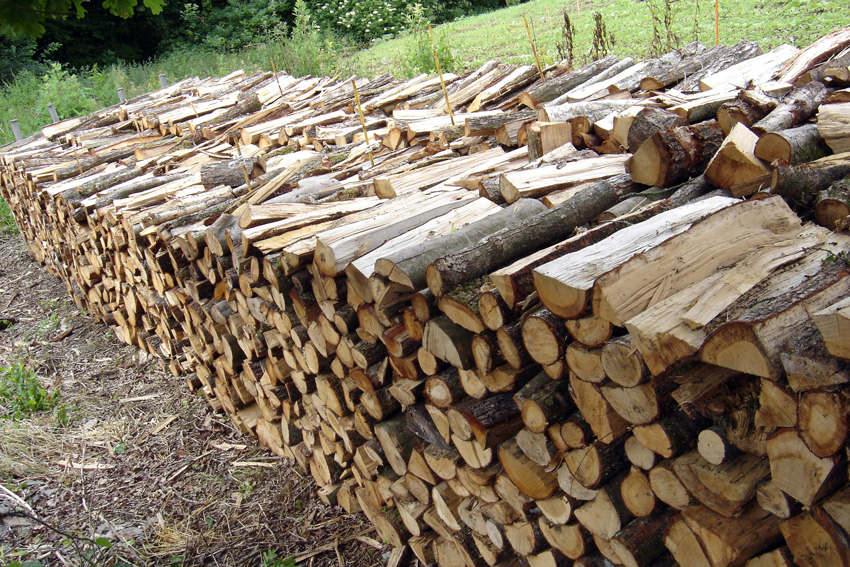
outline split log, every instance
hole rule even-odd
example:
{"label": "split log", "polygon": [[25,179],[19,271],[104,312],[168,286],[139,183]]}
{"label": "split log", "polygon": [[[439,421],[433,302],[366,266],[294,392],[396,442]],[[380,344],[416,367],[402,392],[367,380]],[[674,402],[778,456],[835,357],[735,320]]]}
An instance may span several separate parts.
{"label": "split log", "polygon": [[499,445],[498,455],[507,475],[515,486],[524,494],[530,498],[541,500],[550,497],[558,487],[557,477],[526,457],[519,448],[515,440],[510,439]]}
{"label": "split log", "polygon": [[827,104],[821,105],[818,114],[818,129],[820,134],[832,150],[837,153],[850,151],[850,109],[850,104],[846,103],[839,104]]}
{"label": "split log", "polygon": [[697,451],[676,459],[674,467],[675,473],[690,494],[710,509],[726,517],[736,516],[754,497],[758,483],[770,475],[770,465],[762,458],[750,455],[741,455],[720,465],[713,465],[704,460]]}
{"label": "split log", "polygon": [[609,540],[628,524],[633,517],[622,500],[620,486],[625,475],[623,474],[609,482],[598,490],[594,499],[575,510],[575,516],[582,525],[595,536],[597,536],[595,540],[598,546],[601,538]]}
{"label": "split log", "polygon": [[649,138],[638,148],[626,166],[634,181],[651,186],[667,187],[702,173],[710,160],[718,150],[723,140],[722,131],[717,121],[707,121],[693,126],[681,127],[668,131],[656,133]]}
{"label": "split log", "polygon": [[749,128],[763,118],[779,104],[778,100],[756,89],[741,90],[737,97],[732,101],[723,104],[717,111],[717,119],[725,134],[728,135],[736,124],[740,123]]}
{"label": "split log", "polygon": [[571,319],[583,315],[589,306],[591,291],[596,278],[616,267],[635,255],[652,248],[676,232],[686,229],[693,223],[732,203],[729,199],[714,198],[662,213],[645,222],[624,229],[600,242],[536,268],[533,273],[536,287],[541,300],[548,309],[560,317]]}
{"label": "split log", "polygon": [[724,140],[719,149],[708,165],[705,171],[705,179],[715,186],[732,191],[733,195],[737,197],[743,196],[740,192],[733,190],[733,187],[745,184],[749,181],[762,178],[770,172],[769,168],[753,153],[759,138],[745,126],[739,123],[735,125]]}
{"label": "split log", "polygon": [[506,202],[512,203],[522,198],[540,197],[557,190],[568,188],[584,183],[605,179],[625,173],[624,164],[629,157],[622,155],[610,155],[580,160],[557,166],[548,166],[505,173],[500,176],[500,191]]}
{"label": "split log", "polygon": [[692,47],[693,54],[685,57],[677,64],[665,71],[657,72],[654,76],[648,77],[641,82],[641,90],[656,90],[681,81],[677,86],[678,89],[686,92],[698,89],[700,79],[704,76],[727,68],[737,63],[751,58],[761,53],[761,49],[754,41],[742,41],[734,46],[719,46],[708,48],[701,46]]}
{"label": "split log", "polygon": [[684,127],[688,126],[688,122],[679,115],[656,107],[646,107],[638,112],[632,120],[628,130],[626,148],[636,151],[644,142],[655,134],[660,132],[679,127]]}
{"label": "split log", "polygon": [[850,359],[850,344],[847,339],[850,328],[850,299],[842,299],[820,310],[809,310],[811,317],[823,337],[826,348],[833,356],[845,359]]}
{"label": "split log", "polygon": [[737,565],[778,543],[781,537],[779,519],[760,508],[755,502],[751,502],[740,515],[733,518],[726,518],[701,506],[690,507],[683,512],[685,521],[699,539],[712,565],[723,567]]}
{"label": "split log", "polygon": [[580,233],[565,241],[551,246],[515,262],[490,274],[490,278],[494,283],[508,306],[515,309],[521,301],[534,291],[533,269],[546,263],[599,242],[626,227],[646,220],[668,208],[668,204],[662,201],[654,203],[634,212]]}
{"label": "split log", "polygon": [[613,410],[600,391],[599,386],[580,380],[571,373],[570,378],[571,394],[578,408],[598,438],[610,443],[622,436],[627,432],[629,424]]}
{"label": "split log", "polygon": [[831,565],[845,567],[850,564],[850,543],[846,533],[820,508],[816,508],[810,512],[806,512],[785,521],[781,524],[782,533],[794,559],[794,564],[803,567],[810,567]]}
{"label": "split log", "polygon": [[[827,306],[850,289],[845,277],[847,272],[842,268],[811,264],[818,254],[810,254],[799,262],[777,272],[766,281],[765,285],[741,297],[731,309],[739,314],[713,331],[702,347],[700,357],[702,361],[768,378],[776,377],[783,372],[780,360],[780,350],[783,344],[796,335],[807,322],[806,308],[815,311]],[[750,303],[754,296],[767,297],[762,295],[775,284],[783,285],[790,280],[800,283],[794,285],[793,298],[786,293],[775,294],[772,301],[765,301],[757,306]],[[806,271],[810,274],[805,280],[798,280]]]}
{"label": "split log", "polygon": [[771,481],[780,489],[806,506],[810,506],[844,482],[846,464],[844,455],[819,458],[809,449],[795,430],[781,430],[767,440],[767,453],[770,464]]}
{"label": "split log", "polygon": [[761,136],[768,132],[773,132],[787,129],[802,124],[812,116],[821,104],[828,94],[825,86],[820,82],[812,81],[794,89],[786,96],[780,104],[762,119],[752,125],[752,131]]}

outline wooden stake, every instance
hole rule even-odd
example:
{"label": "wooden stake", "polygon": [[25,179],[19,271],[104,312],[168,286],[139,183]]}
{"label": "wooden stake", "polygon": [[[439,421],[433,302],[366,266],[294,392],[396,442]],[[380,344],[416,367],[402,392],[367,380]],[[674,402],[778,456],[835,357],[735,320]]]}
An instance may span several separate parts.
{"label": "wooden stake", "polygon": [[362,128],[369,151],[370,164],[374,167],[375,165],[370,143],[367,129],[358,91],[356,85],[356,80],[352,78],[352,82],[355,98],[355,99]]}
{"label": "wooden stake", "polygon": [[452,126],[455,122],[448,93],[445,85],[439,61],[434,44],[431,26],[429,24],[429,37],[431,45],[433,58],[434,58],[436,69],[438,73],[442,90],[444,95]]}
{"label": "wooden stake", "polygon": [[275,76],[280,92],[281,96],[283,96],[283,90],[279,79],[277,70],[274,62],[272,57],[269,57],[273,72]]}
{"label": "wooden stake", "polygon": [[529,38],[531,45],[532,50],[535,58],[536,64],[541,80],[541,81],[545,81],[543,70],[541,65],[536,47],[527,18],[524,14],[523,18],[525,25]]}
{"label": "wooden stake", "polygon": [[581,13],[579,2],[579,0],[576,0],[576,6],[579,17]]}
{"label": "wooden stake", "polygon": [[719,22],[719,0],[715,0],[715,19],[716,41],[716,45],[719,45],[720,41]]}

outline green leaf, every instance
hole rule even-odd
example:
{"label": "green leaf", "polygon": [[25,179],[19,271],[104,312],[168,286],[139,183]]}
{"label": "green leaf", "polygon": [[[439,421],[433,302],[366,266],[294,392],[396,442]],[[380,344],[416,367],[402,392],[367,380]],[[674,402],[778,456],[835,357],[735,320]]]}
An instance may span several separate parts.
{"label": "green leaf", "polygon": [[106,538],[104,537],[99,537],[94,540],[94,543],[100,547],[107,548],[111,548],[112,546],[111,542]]}
{"label": "green leaf", "polygon": [[143,0],[144,5],[149,8],[154,15],[161,13],[165,2],[164,0]]}

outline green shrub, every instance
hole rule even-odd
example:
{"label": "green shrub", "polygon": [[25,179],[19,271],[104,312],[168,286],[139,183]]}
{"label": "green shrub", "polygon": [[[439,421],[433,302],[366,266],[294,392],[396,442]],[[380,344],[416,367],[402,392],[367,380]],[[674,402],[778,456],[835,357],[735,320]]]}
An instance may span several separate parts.
{"label": "green shrub", "polygon": [[420,10],[426,19],[436,24],[446,22],[464,16],[505,6],[505,0],[464,0],[460,1],[444,0],[368,0],[325,0],[317,3],[311,9],[321,27],[356,42],[365,42],[384,37],[393,36],[409,28],[410,14],[415,10]]}
{"label": "green shrub", "polygon": [[409,78],[422,73],[434,73],[436,69],[434,54],[435,52],[438,58],[442,72],[450,72],[454,70],[457,64],[450,42],[450,31],[449,26],[442,26],[435,30],[429,30],[431,24],[427,21],[423,8],[415,3],[407,17],[406,24],[413,36],[413,41],[407,43],[404,55],[404,72]]}
{"label": "green shrub", "polygon": [[48,393],[45,388],[41,385],[35,372],[21,361],[17,361],[10,366],[0,369],[0,417],[20,419],[29,414],[50,409],[54,402],[54,396]]}
{"label": "green shrub", "polygon": [[269,43],[269,56],[274,58],[283,70],[293,76],[318,75],[331,75],[335,73],[339,65],[345,58],[345,52],[350,49],[330,32],[320,27],[314,20],[304,0],[296,0],[294,10],[294,22],[290,35],[286,38],[284,30],[275,30]]}

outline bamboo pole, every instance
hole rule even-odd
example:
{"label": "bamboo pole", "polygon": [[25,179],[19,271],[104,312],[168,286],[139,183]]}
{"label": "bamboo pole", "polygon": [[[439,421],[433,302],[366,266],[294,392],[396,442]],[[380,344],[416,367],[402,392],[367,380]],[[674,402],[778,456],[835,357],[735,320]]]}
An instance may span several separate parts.
{"label": "bamboo pole", "polygon": [[523,18],[528,35],[531,46],[534,56],[536,64],[541,81],[545,81],[543,70],[541,65],[536,47],[527,18],[524,14]]}
{"label": "bamboo pole", "polygon": [[373,154],[369,140],[369,137],[362,108],[358,91],[356,85],[356,80],[352,78],[352,84],[361,125],[369,152],[369,158],[371,164],[374,168],[375,164]]}
{"label": "bamboo pole", "polygon": [[715,21],[716,41],[716,45],[720,44],[719,16],[719,0],[715,0]]}
{"label": "bamboo pole", "polygon": [[278,85],[281,96],[283,96],[283,90],[279,79],[278,74],[273,58],[270,56],[269,58],[274,75]]}
{"label": "bamboo pole", "polygon": [[77,164],[80,175],[84,174],[83,173],[83,170],[81,164],[81,162],[78,155],[76,145],[73,149],[74,156]]}
{"label": "bamboo pole", "polygon": [[434,44],[431,25],[428,29],[429,33],[429,37],[431,45],[432,53],[440,81],[441,86],[452,125],[455,125],[455,121],[452,110],[448,93],[445,85],[441,68]]}

